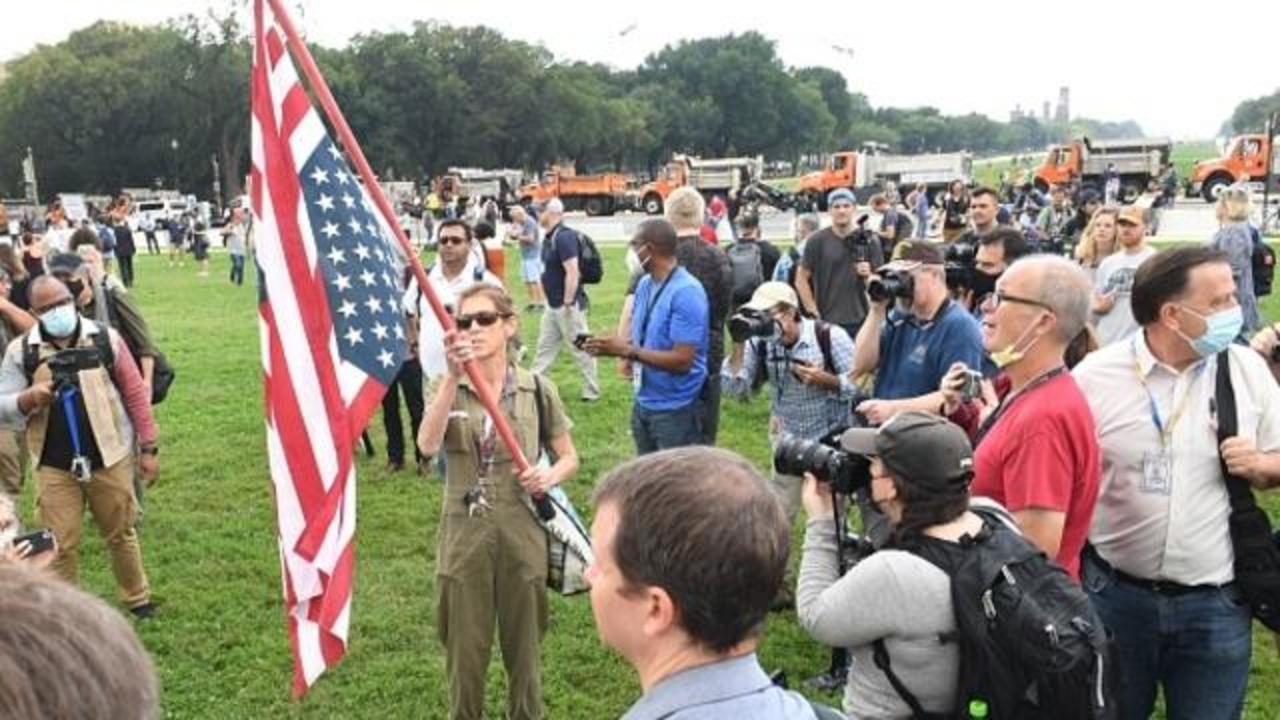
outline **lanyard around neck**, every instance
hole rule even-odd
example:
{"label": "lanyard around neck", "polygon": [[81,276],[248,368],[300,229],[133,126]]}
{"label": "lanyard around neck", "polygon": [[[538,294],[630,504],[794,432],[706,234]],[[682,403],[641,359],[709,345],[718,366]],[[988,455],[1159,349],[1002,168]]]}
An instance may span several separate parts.
{"label": "lanyard around neck", "polygon": [[1194,376],[1189,383],[1180,403],[1175,401],[1175,408],[1167,420],[1161,420],[1158,404],[1143,372],[1138,358],[1137,343],[1141,340],[1135,339],[1133,357],[1133,367],[1135,375],[1146,393],[1149,403],[1149,409],[1152,421],[1159,435],[1160,444],[1162,448],[1167,448],[1177,423],[1183,416],[1189,404],[1193,391],[1194,382],[1203,372],[1208,363],[1202,361],[1194,371]]}

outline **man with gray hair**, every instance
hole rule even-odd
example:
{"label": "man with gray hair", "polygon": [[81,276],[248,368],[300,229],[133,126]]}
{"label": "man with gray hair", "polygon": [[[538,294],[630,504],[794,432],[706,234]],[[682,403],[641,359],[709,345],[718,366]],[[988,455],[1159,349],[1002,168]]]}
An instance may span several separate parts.
{"label": "man with gray hair", "polygon": [[577,347],[575,341],[579,335],[589,334],[587,319],[588,298],[584,292],[579,265],[581,240],[577,232],[563,223],[564,206],[558,198],[553,198],[546,203],[538,221],[545,231],[542,253],[542,282],[547,308],[542,318],[533,371],[539,374],[545,374],[558,355],[561,345],[567,346],[585,379],[580,397],[585,401],[595,401],[601,396],[595,359]]}
{"label": "man with gray hair", "polygon": [[985,302],[982,329],[985,348],[1002,372],[993,383],[983,380],[979,399],[965,402],[968,369],[957,363],[942,380],[943,412],[971,430],[975,448],[975,475],[971,490],[973,495],[990,497],[1008,508],[1028,538],[1079,580],[1079,560],[1088,532],[1100,484],[1100,454],[1094,422],[1088,403],[1064,362],[1065,350],[1087,326],[1093,285],[1080,267],[1066,258],[1037,254],[1016,261],[1006,270]]}

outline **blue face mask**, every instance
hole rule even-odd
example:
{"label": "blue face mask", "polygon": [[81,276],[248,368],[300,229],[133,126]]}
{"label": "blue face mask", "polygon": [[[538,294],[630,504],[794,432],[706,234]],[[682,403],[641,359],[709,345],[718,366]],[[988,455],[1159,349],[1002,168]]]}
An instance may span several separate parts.
{"label": "blue face mask", "polygon": [[1182,304],[1182,308],[1202,319],[1206,325],[1206,330],[1201,336],[1193,339],[1188,337],[1179,330],[1178,333],[1181,338],[1187,341],[1200,358],[1206,358],[1224,351],[1239,336],[1243,323],[1242,309],[1239,305],[1206,316]]}
{"label": "blue face mask", "polygon": [[68,337],[75,331],[78,320],[78,315],[74,305],[69,303],[49,310],[40,317],[41,326],[44,333],[54,338],[62,339]]}

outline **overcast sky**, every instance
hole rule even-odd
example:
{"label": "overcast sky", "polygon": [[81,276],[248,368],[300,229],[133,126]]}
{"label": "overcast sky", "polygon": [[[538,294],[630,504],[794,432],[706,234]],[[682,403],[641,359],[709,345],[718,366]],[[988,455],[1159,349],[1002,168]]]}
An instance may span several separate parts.
{"label": "overcast sky", "polygon": [[[977,111],[1003,121],[1017,103],[1039,115],[1044,99],[1056,103],[1059,86],[1070,86],[1072,115],[1111,120],[1136,119],[1147,133],[1184,139],[1212,137],[1240,100],[1272,92],[1280,85],[1280,63],[1274,59],[1275,37],[1265,40],[1248,32],[1251,27],[1273,34],[1280,25],[1280,0],[1250,0],[1180,4],[1131,0],[1072,0],[1029,4],[1005,0],[982,2],[888,2],[879,15],[868,14],[872,3],[824,3],[675,1],[564,3],[499,0],[432,2],[405,0],[290,0],[291,8],[306,7],[301,23],[311,40],[330,46],[341,45],[358,32],[407,30],[416,19],[493,26],[508,36],[544,45],[560,59],[579,59],[633,68],[648,54],[681,39],[757,30],[776,41],[783,61],[792,66],[825,65],[844,73],[851,88],[865,93],[874,106],[934,106],[949,114]],[[40,43],[56,43],[74,30],[102,18],[148,23],[212,6],[225,7],[230,0],[11,0],[5,3],[6,31],[0,35],[0,60],[12,59]]]}

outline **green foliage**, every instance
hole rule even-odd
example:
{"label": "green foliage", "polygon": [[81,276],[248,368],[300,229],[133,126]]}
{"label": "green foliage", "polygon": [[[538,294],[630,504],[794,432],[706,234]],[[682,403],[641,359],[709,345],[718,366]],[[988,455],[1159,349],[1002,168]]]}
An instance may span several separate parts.
{"label": "green foliage", "polygon": [[1246,133],[1255,133],[1264,131],[1267,118],[1273,113],[1280,112],[1280,88],[1277,88],[1273,93],[1246,100],[1237,105],[1230,119],[1224,124],[1223,135]]}
{"label": "green foliage", "polygon": [[[505,37],[495,29],[419,22],[408,31],[358,34],[345,48],[313,48],[319,66],[376,172],[383,178],[421,180],[453,166],[520,167],[537,172],[554,162],[574,163],[582,173],[606,168],[653,172],[675,152],[712,156],[760,154],[798,164],[802,159],[875,141],[905,153],[967,150],[978,154],[1024,151],[1081,131],[1098,138],[1137,133],[1136,125],[1079,120],[1070,127],[1044,126],[1032,117],[1005,124],[976,114],[947,117],[934,108],[875,108],[833,68],[788,68],[778,56],[774,42],[758,32],[683,41],[659,49],[635,69],[619,70],[597,64],[558,61],[545,48]],[[60,44],[39,47],[10,64],[0,88],[0,192],[18,193],[20,158],[32,146],[45,195],[61,191],[112,192],[122,187],[162,185],[209,196],[213,177],[211,156],[217,156],[225,198],[240,194],[248,166],[250,37],[233,12],[180,18],[162,26],[140,27],[102,22],[76,32]]]}
{"label": "green foliage", "polygon": [[[440,480],[384,471],[382,422],[375,416],[370,428],[379,455],[358,460],[358,542],[350,651],[344,662],[321,679],[303,703],[290,702],[291,663],[286,637],[272,499],[266,461],[254,287],[231,287],[225,280],[227,257],[215,252],[212,278],[198,279],[192,266],[170,269],[161,257],[139,255],[136,294],[158,341],[178,370],[178,382],[158,413],[163,450],[161,482],[148,493],[141,543],[158,609],[156,620],[136,627],[160,674],[166,718],[441,718],[446,714],[444,659],[435,631],[435,540],[442,499]],[[550,598],[550,627],[542,649],[545,694],[549,718],[617,718],[641,692],[632,669],[597,641],[588,597]],[[630,389],[607,360],[599,368],[606,401],[580,402],[581,381],[570,359],[562,356],[550,373],[566,399],[583,467],[565,488],[589,522],[589,496],[598,477],[633,454],[629,433]],[[770,615],[760,655],[766,669],[786,669],[794,685],[826,668],[828,651],[807,638],[791,612]],[[719,443],[766,469],[769,462],[765,397],[759,396],[747,404],[724,399]],[[1246,719],[1272,718],[1280,702],[1280,663],[1270,635],[1257,630]],[[602,247],[607,268],[604,283],[592,290],[591,326],[599,332],[615,326],[625,284],[621,247]],[[113,602],[115,592],[101,538],[86,528],[80,559],[86,589]],[[503,718],[505,687],[500,659],[494,656],[490,669],[486,716]],[[538,316],[525,312],[520,333],[527,348],[536,341]],[[520,288],[518,252],[507,257],[508,285]],[[22,505],[25,520],[32,521],[33,489],[28,482]],[[1280,318],[1280,296],[1262,303],[1268,318]],[[1274,515],[1280,508],[1274,493],[1264,500]],[[799,548],[801,522],[797,522],[794,547]],[[816,697],[838,706],[838,696]]]}

